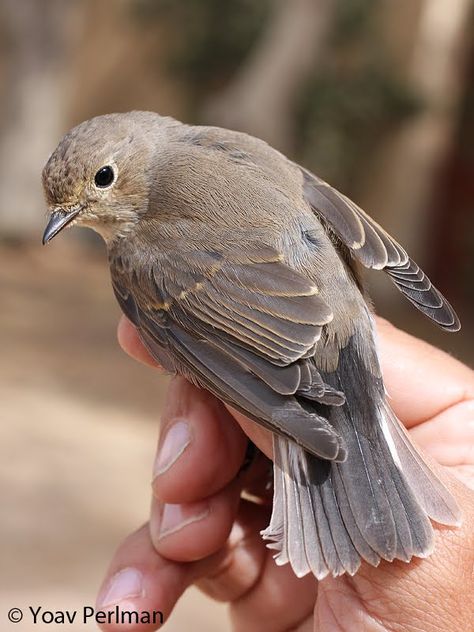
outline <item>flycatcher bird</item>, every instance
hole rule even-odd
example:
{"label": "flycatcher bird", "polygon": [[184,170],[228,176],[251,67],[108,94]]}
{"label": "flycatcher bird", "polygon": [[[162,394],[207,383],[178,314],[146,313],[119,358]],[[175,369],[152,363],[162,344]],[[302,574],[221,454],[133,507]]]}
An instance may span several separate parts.
{"label": "flycatcher bird", "polygon": [[100,233],[106,242],[114,293],[124,313],[136,327],[147,350],[168,371],[181,374],[274,433],[274,498],[270,525],[263,533],[279,564],[289,563],[298,577],[311,572],[318,578],[356,573],[363,559],[375,566],[381,561],[428,556],[434,547],[432,521],[451,526],[460,524],[460,511],[452,496],[424,461],[390,408],[382,380],[371,307],[360,276],[360,266],[382,270],[417,308],[446,331],[456,331],[461,326],[454,310],[402,247],[351,200],[262,141],[245,134],[214,127],[189,126],[151,112],[134,112],[96,117],[77,126],[64,137],[43,170],[43,185],[51,215],[42,240],[45,244],[68,225],[88,226]]}

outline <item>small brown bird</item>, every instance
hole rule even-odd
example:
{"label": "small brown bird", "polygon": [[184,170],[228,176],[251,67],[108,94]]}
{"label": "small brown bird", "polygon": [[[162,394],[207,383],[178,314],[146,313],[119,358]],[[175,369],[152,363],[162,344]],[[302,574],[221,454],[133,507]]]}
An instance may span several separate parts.
{"label": "small brown bird", "polygon": [[64,137],[44,168],[43,183],[51,215],[42,240],[45,244],[67,225],[90,226],[102,235],[107,245],[113,288],[122,310],[135,325],[145,346],[160,364],[207,389],[274,433],[274,497],[271,523],[262,535],[271,542],[277,564],[290,563],[297,576],[313,573],[317,578],[356,572],[363,559],[375,566],[379,561],[428,556],[434,547],[431,520],[447,525],[459,525],[461,515],[455,501],[412,444],[387,402],[376,349],[374,321],[359,273],[359,265],[385,271],[400,291],[421,311],[448,332],[460,328],[455,312],[401,246],[347,197],[255,137],[223,129],[187,125],[148,111],[99,116],[74,128]]}

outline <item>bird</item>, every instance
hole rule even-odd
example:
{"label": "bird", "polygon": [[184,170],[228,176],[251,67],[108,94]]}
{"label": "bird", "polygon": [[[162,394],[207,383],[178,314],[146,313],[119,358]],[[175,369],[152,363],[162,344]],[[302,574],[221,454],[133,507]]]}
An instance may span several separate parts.
{"label": "bird", "polygon": [[100,233],[106,244],[113,291],[124,314],[132,322],[149,354],[170,373],[182,375],[273,433],[273,503],[270,522],[262,534],[278,565],[289,564],[298,578],[311,573],[318,579],[356,573],[364,561],[375,567],[381,562],[426,557],[434,550],[433,522],[455,527],[461,523],[461,509],[440,478],[434,473],[393,412],[385,390],[378,356],[373,310],[363,279],[362,268],[383,270],[404,296],[419,310],[446,331],[457,331],[461,324],[452,307],[399,243],[349,198],[263,141],[244,133],[210,126],[192,126],[153,112],[136,111],[97,116],[76,126],[63,137],[43,168],[42,179],[49,216],[42,243],[47,243],[67,226],[86,226]]}

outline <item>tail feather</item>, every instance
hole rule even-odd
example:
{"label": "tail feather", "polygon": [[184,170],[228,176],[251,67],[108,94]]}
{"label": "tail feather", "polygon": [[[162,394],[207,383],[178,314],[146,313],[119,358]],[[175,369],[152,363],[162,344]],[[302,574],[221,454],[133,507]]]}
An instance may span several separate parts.
{"label": "tail feather", "polygon": [[274,466],[274,482],[273,505],[270,523],[265,532],[269,541],[267,547],[278,551],[278,558],[281,564],[289,563],[286,545],[286,541],[287,529],[285,525],[285,520],[287,515],[286,504],[286,498],[285,475],[283,457],[280,448],[280,443],[274,440],[273,444],[274,450],[274,462],[280,464],[279,466]]}
{"label": "tail feather", "polygon": [[264,538],[272,541],[270,547],[276,549],[275,558],[278,564],[290,563],[298,577],[311,572],[320,580],[327,575],[354,574],[363,560],[376,567],[382,559],[390,561],[398,559],[408,562],[413,556],[426,557],[433,549],[434,534],[430,519],[449,525],[459,525],[460,512],[453,497],[425,462],[386,402],[382,382],[369,372],[354,347],[341,353],[338,372],[324,375],[324,381],[335,389],[344,391],[347,403],[337,407],[314,404],[317,414],[325,416],[344,441],[347,452],[347,460],[340,462],[324,460],[309,453],[302,447],[283,437],[274,437],[274,506],[270,525],[263,533]]}
{"label": "tail feather", "polygon": [[[279,565],[290,563],[296,575],[300,577],[312,572],[319,580],[328,575],[355,574],[364,560],[376,567],[382,558],[389,561],[399,559],[407,562],[414,556],[425,557],[433,551],[433,530],[427,513],[420,504],[399,467],[391,457],[388,448],[383,449],[385,460],[382,468],[373,460],[368,469],[369,475],[381,483],[390,511],[391,520],[387,521],[386,505],[372,503],[374,497],[368,497],[364,490],[358,491],[355,485],[347,485],[347,472],[342,471],[345,464],[323,461],[287,439],[275,436],[275,462],[274,471],[275,499],[271,522],[262,535],[271,542],[270,547],[276,550],[275,559]],[[363,519],[354,512],[360,511],[365,502]],[[381,530],[386,527],[391,530],[388,537]],[[366,522],[370,515],[373,523]],[[378,525],[375,530],[371,528],[372,524]]]}
{"label": "tail feather", "polygon": [[[307,471],[307,464],[306,460],[300,458],[300,468],[303,474],[302,479],[304,482],[302,486],[303,492],[302,502],[307,508],[306,514],[310,514],[309,524],[304,526],[306,544],[305,542],[305,548],[309,566],[314,575],[318,577],[325,577],[328,573],[328,566],[334,569],[334,574],[339,574],[343,572],[338,554],[333,539],[331,530],[329,528],[318,530],[317,525],[322,524],[327,525],[328,519],[321,502],[315,503],[313,497],[313,493],[319,494],[319,490],[313,491],[311,487],[310,478]],[[324,538],[324,534],[329,532],[330,538]],[[295,449],[292,445],[288,445],[289,450]],[[316,520],[311,520],[311,516],[316,516]],[[316,542],[313,547],[311,542]]]}
{"label": "tail feather", "polygon": [[[357,430],[354,424],[346,424],[344,435],[349,455],[345,462],[340,464],[339,471],[340,479],[345,491],[351,512],[358,528],[363,535],[366,542],[380,557],[387,559],[393,559],[396,546],[396,533],[395,520],[387,493],[383,475],[377,462],[377,455],[374,449],[374,443]],[[340,417],[346,419],[342,410]]]}
{"label": "tail feather", "polygon": [[340,513],[348,534],[358,555],[358,559],[357,564],[352,571],[348,570],[348,573],[352,575],[358,570],[362,559],[367,560],[372,565],[377,567],[380,562],[380,557],[365,539],[357,524],[351,509],[346,491],[344,487],[340,473],[338,468],[334,468],[332,475],[335,488],[334,493]]}
{"label": "tail feather", "polygon": [[405,428],[398,420],[387,405],[385,418],[388,422],[388,426],[404,475],[418,502],[429,517],[435,522],[448,526],[457,526],[461,525],[462,515],[460,509],[453,497],[438,477],[426,463],[420,453],[411,441]]}
{"label": "tail feather", "polygon": [[[323,544],[323,550],[326,551],[331,548],[331,538],[339,562],[332,572],[335,575],[339,575],[345,572],[355,572],[359,566],[358,555],[345,526],[340,512],[338,500],[333,487],[329,467],[318,459],[309,459],[312,474],[311,481],[311,489],[313,489],[319,484],[319,488],[317,496],[316,496],[321,503],[325,518],[325,523],[328,528],[328,532],[322,531],[320,537]],[[306,460],[307,455],[303,453],[301,455],[302,460]],[[326,560],[328,563],[328,556]]]}
{"label": "tail feather", "polygon": [[294,458],[291,450],[282,451],[283,457],[283,461],[287,469],[285,473],[285,479],[287,503],[288,510],[286,520],[286,529],[287,539],[286,546],[290,563],[296,575],[299,577],[306,575],[311,569],[307,559],[306,551],[307,543],[305,537],[304,526],[308,519],[307,504],[303,502],[302,496],[299,492],[300,488],[299,475],[299,465]]}
{"label": "tail feather", "polygon": [[[297,449],[294,445],[287,443],[286,448],[292,456],[294,462],[298,463],[298,472],[300,495],[301,510],[306,519],[307,524],[304,525],[305,545],[306,556],[309,567],[316,576],[326,575],[328,566],[331,565],[335,574],[342,574],[344,570],[336,545],[338,525],[329,523],[330,515],[325,509],[321,494],[323,490],[315,488],[313,484],[313,475],[309,468],[311,461],[304,458],[305,452]],[[314,494],[321,496],[321,502],[314,502]],[[327,529],[318,530],[318,524],[327,525]],[[341,537],[339,546],[343,547],[343,538]],[[329,538],[324,536],[329,533]]]}
{"label": "tail feather", "polygon": [[[328,462],[313,457],[295,444],[275,435],[274,440],[274,456],[276,464],[274,468],[274,497],[272,517],[269,526],[262,534],[266,540],[270,540],[269,547],[276,550],[275,561],[280,565],[290,562],[296,576],[303,576],[310,572],[320,579],[326,576],[331,568],[333,574],[340,575],[347,570],[341,561],[345,547],[354,550],[334,509],[334,500],[330,487],[326,480],[326,472],[322,475],[318,464],[328,465]],[[316,461],[317,467],[313,468]]]}
{"label": "tail feather", "polygon": [[397,543],[397,549],[394,558],[409,561],[413,556],[424,557],[432,553],[433,543],[433,532],[428,515],[418,502],[411,486],[402,472],[398,463],[398,458],[393,453],[388,443],[382,441],[380,445],[381,452],[386,470],[384,481],[392,505],[393,513],[396,517]]}

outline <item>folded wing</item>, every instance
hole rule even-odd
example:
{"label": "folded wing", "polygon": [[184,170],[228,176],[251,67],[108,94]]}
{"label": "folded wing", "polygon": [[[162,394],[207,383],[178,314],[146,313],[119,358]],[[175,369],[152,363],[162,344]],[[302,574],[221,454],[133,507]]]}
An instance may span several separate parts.
{"label": "folded wing", "polygon": [[309,280],[283,263],[280,255],[271,248],[260,247],[253,250],[225,253],[197,251],[159,256],[146,272],[131,271],[118,260],[111,265],[113,286],[121,307],[137,327],[147,348],[159,360],[160,348],[168,348],[170,356],[177,359],[200,384],[270,429],[297,442],[310,452],[324,458],[342,460],[346,457],[342,440],[323,416],[316,413],[314,407],[302,406],[302,399],[336,406],[343,404],[345,395],[324,383],[312,359],[323,327],[332,319],[331,310],[321,298],[317,287]]}

